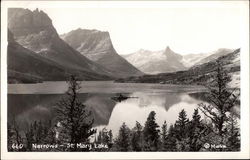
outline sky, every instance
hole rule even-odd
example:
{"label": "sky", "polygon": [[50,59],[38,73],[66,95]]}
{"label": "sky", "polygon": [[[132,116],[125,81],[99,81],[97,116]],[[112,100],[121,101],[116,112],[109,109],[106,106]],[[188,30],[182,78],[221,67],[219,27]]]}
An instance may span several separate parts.
{"label": "sky", "polygon": [[180,54],[199,53],[204,53],[213,51],[219,48],[240,48],[245,32],[244,28],[248,14],[246,9],[248,4],[243,1],[217,1],[211,2],[191,1],[187,2],[179,1],[175,2],[171,1],[167,2],[128,2],[101,2],[89,3],[85,2],[69,3],[61,3],[59,4],[55,2],[50,4],[28,2],[24,3],[24,7],[32,9],[38,8],[47,13],[52,20],[54,26],[59,34],[62,34],[78,28],[87,29],[95,29],[109,32],[115,49],[120,54],[127,54],[132,53],[140,49],[153,50],[151,51],[163,50],[169,45],[171,49]]}

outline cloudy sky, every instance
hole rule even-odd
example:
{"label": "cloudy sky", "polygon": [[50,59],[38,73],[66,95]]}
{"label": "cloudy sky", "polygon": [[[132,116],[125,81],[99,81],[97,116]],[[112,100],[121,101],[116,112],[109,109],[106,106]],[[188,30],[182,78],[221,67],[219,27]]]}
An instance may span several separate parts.
{"label": "cloudy sky", "polygon": [[236,48],[241,47],[242,42],[245,31],[245,27],[248,22],[246,21],[248,14],[247,8],[248,4],[246,1],[225,1],[205,2],[195,1],[183,2],[179,1],[175,2],[171,1],[165,2],[103,2],[77,2],[73,3],[63,2],[56,2],[46,3],[41,1],[40,3],[32,2],[22,2],[18,5],[33,9],[38,8],[46,12],[52,20],[55,27],[60,35],[78,28],[89,29],[96,29],[109,32],[114,46],[119,54],[126,54],[134,52],[140,49],[155,50],[160,50],[165,49],[167,45],[176,52],[182,54],[208,52],[221,48]]}

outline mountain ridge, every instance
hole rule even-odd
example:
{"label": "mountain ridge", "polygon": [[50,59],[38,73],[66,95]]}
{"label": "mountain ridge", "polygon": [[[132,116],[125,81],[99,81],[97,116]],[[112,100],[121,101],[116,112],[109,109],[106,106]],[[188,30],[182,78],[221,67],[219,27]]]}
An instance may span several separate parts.
{"label": "mountain ridge", "polygon": [[148,74],[155,74],[169,72],[174,72],[184,70],[186,70],[193,66],[209,62],[210,60],[218,58],[220,56],[225,55],[233,51],[233,49],[226,49],[222,48],[212,52],[195,54],[193,53],[184,55],[174,52],[168,45],[165,50],[153,51],[142,49],[141,49],[136,52],[125,55],[122,56],[129,61],[132,64],[144,72]]}
{"label": "mountain ridge", "polygon": [[118,54],[114,48],[110,37],[109,32],[105,31],[105,32],[97,30],[93,30],[85,29],[78,28],[78,29],[70,31],[71,32],[61,35],[61,38],[72,47],[78,51],[89,59],[101,65],[110,70],[118,77],[124,77],[131,76],[140,75],[144,74]]}

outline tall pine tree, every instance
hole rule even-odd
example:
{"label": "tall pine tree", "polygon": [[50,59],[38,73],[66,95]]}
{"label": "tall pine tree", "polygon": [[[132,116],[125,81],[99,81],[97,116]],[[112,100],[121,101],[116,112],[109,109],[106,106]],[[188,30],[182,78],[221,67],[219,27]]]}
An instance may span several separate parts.
{"label": "tall pine tree", "polygon": [[192,119],[189,125],[188,129],[189,145],[190,151],[199,151],[202,147],[203,146],[202,137],[204,136],[205,128],[201,121],[201,116],[199,114],[198,109],[195,109],[193,114]]}
{"label": "tall pine tree", "polygon": [[136,124],[134,128],[133,127],[131,142],[132,150],[135,151],[142,151],[143,147],[143,140],[142,129],[143,129],[141,125],[137,120],[136,123]]}
{"label": "tall pine tree", "polygon": [[186,112],[183,108],[179,114],[178,120],[175,123],[175,130],[176,135],[175,135],[177,139],[177,149],[180,151],[185,151],[189,150],[188,141],[189,140],[187,134],[188,136],[188,133],[189,119],[188,120]]}
{"label": "tall pine tree", "polygon": [[220,61],[217,61],[217,68],[213,77],[213,81],[206,86],[209,90],[209,94],[208,99],[211,104],[207,105],[203,103],[199,104],[199,108],[206,116],[210,118],[215,125],[218,131],[218,134],[222,136],[225,123],[228,119],[226,114],[229,113],[234,106],[238,98],[239,97],[234,94],[235,90],[236,89],[233,90],[229,89],[227,85],[231,80],[231,78],[223,67]]}
{"label": "tall pine tree", "polygon": [[177,143],[176,145],[177,141],[176,136],[176,131],[173,125],[170,125],[169,130],[168,128],[167,138],[164,145],[164,150],[169,151],[177,151],[177,145],[176,147]]}
{"label": "tall pine tree", "polygon": [[71,76],[69,81],[68,82],[69,85],[68,90],[66,93],[66,98],[64,98],[57,103],[56,108],[56,118],[58,122],[59,122],[61,127],[61,131],[59,134],[60,139],[59,137],[61,143],[69,143],[74,145],[74,147],[69,149],[71,151],[77,151],[77,146],[76,148],[77,143],[86,143],[89,141],[89,137],[94,134],[97,130],[92,129],[92,127],[94,120],[91,115],[91,111],[87,111],[86,107],[83,103],[79,101],[78,96],[78,92],[81,87],[75,76]]}
{"label": "tall pine tree", "polygon": [[162,149],[163,151],[167,151],[168,147],[168,140],[167,133],[168,135],[167,130],[167,124],[165,120],[162,126],[162,131],[161,135],[162,139]]}
{"label": "tall pine tree", "polygon": [[226,132],[225,124],[228,122],[228,115],[237,102],[239,95],[240,94],[235,94],[236,88],[231,90],[228,86],[228,84],[231,80],[231,78],[227,71],[223,66],[222,62],[218,60],[216,63],[216,68],[215,73],[212,78],[212,81],[206,85],[209,91],[207,98],[208,98],[210,104],[207,104],[203,103],[199,104],[199,108],[205,115],[205,116],[209,118],[215,126],[215,133],[220,136],[221,142],[222,143],[223,143],[223,139]]}
{"label": "tall pine tree", "polygon": [[116,140],[115,141],[115,145],[117,150],[120,151],[129,151],[130,149],[130,130],[125,123],[123,123],[119,130],[119,134]]}
{"label": "tall pine tree", "polygon": [[143,132],[144,139],[145,143],[145,147],[147,147],[144,149],[151,151],[156,151],[158,150],[160,146],[159,145],[160,140],[159,139],[160,135],[159,134],[160,130],[158,129],[159,125],[156,122],[155,117],[156,113],[153,111],[151,111],[148,117],[146,123],[145,121],[145,126]]}
{"label": "tall pine tree", "polygon": [[227,150],[232,151],[240,151],[240,132],[238,124],[237,117],[234,113],[230,113],[229,118],[229,120],[227,126],[227,143],[226,141]]}
{"label": "tall pine tree", "polygon": [[175,128],[177,132],[176,135],[178,140],[182,140],[181,139],[186,137],[187,135],[187,129],[189,121],[189,118],[188,120],[186,112],[183,108],[179,114],[178,120],[175,123]]}

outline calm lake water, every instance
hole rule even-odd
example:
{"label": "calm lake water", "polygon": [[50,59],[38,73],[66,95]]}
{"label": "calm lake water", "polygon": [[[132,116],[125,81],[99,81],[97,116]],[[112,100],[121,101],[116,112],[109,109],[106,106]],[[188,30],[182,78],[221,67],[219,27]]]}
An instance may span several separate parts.
{"label": "calm lake water", "polygon": [[[156,111],[156,121],[161,126],[166,119],[168,124],[174,123],[178,117],[178,113],[183,109],[187,110],[187,114],[190,119],[194,110],[202,100],[196,96],[193,96],[192,93],[199,93],[205,90],[202,86],[184,86],[161,84],[115,83],[108,81],[103,82],[83,81],[81,84],[81,89],[79,95],[80,100],[86,105],[89,110],[92,110],[95,121],[94,126],[97,128],[101,128],[105,127],[112,130],[115,136],[124,121],[131,129],[137,121],[144,125],[148,115],[152,111]],[[31,121],[38,120],[46,120],[51,119],[55,116],[53,112],[53,108],[55,105],[63,96],[68,87],[66,82],[43,82],[45,83],[33,84],[8,84],[8,120],[10,120],[14,117],[20,124],[22,128],[26,128]],[[130,97],[137,97],[135,98],[130,98],[120,102],[119,103],[110,98],[116,96],[119,92]]]}

